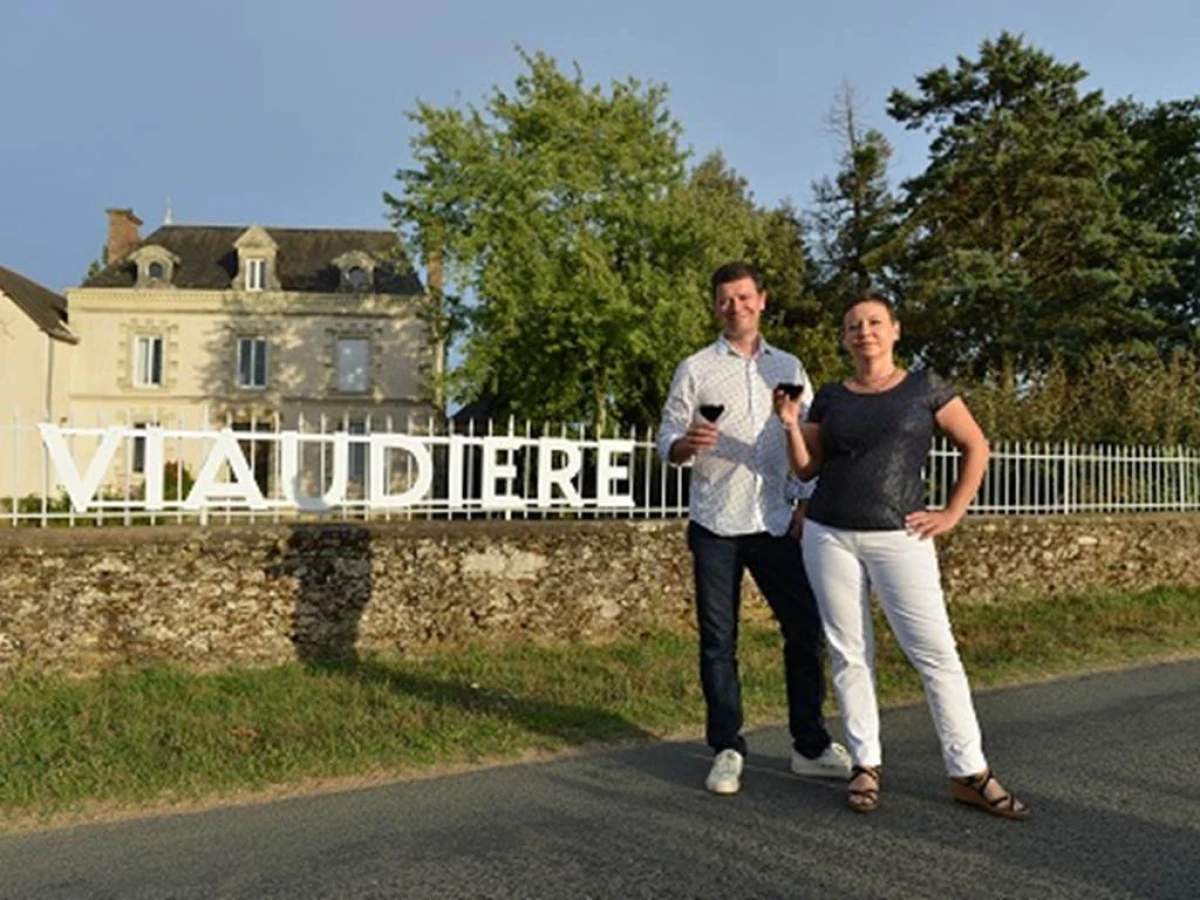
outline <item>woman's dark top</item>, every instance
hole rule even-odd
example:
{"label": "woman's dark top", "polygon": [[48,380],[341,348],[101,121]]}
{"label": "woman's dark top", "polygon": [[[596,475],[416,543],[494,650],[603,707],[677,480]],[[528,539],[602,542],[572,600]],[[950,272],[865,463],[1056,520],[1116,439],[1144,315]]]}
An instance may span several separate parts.
{"label": "woman's dark top", "polygon": [[897,386],[879,393],[858,394],[839,382],[827,383],[817,393],[808,414],[808,422],[821,424],[820,436],[823,459],[817,487],[807,506],[807,518],[832,527],[853,530],[903,530],[906,514],[925,508],[925,492],[922,475],[935,427],[934,413],[956,396],[956,392],[931,371],[910,371]]}

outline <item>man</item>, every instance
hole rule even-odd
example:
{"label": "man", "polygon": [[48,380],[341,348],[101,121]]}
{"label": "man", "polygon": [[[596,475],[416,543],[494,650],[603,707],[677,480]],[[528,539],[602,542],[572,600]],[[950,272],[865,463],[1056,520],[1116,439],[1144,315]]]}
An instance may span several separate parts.
{"label": "man", "polygon": [[[798,359],[764,342],[759,323],[767,300],[759,273],[751,265],[731,261],[712,275],[713,308],[723,332],[716,342],[680,363],[674,375],[659,431],[658,452],[676,465],[692,464],[688,540],[693,559],[700,642],[700,670],[707,710],[706,739],[716,755],[705,785],[714,794],[735,794],[739,789],[746,751],[737,660],[737,638],[742,574],[748,569],[773,612],[783,632],[785,676],[793,750],[790,766],[796,774],[848,778],[851,767],[846,749],[830,740],[821,712],[824,690],[821,623],[797,541],[803,510],[793,510],[790,495],[807,494],[805,487],[789,480],[785,433],[773,413],[772,392],[780,382],[803,385],[803,401],[812,400],[812,385]],[[698,415],[702,405],[715,422]]]}

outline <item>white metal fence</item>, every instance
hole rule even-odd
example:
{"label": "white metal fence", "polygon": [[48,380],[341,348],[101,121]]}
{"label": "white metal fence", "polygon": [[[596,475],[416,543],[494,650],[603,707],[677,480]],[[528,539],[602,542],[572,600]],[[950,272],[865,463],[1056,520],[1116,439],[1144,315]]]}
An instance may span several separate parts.
{"label": "white metal fence", "polygon": [[[168,430],[161,453],[164,469],[162,510],[146,509],[146,466],[152,456],[143,438],[123,439],[110,461],[87,512],[78,512],[68,500],[34,422],[13,419],[0,425],[0,524],[84,525],[326,520],[602,518],[672,518],[687,515],[687,471],[659,463],[651,434],[633,429],[610,430],[601,436],[586,426],[536,426],[531,422],[468,422],[456,427],[434,419],[372,414],[223,421],[204,412],[195,423],[178,422]],[[269,509],[254,510],[230,503],[200,510],[188,510],[184,501],[217,434],[221,428],[231,428]],[[310,481],[304,492],[319,495],[335,480],[334,435],[346,437],[345,489],[331,511],[319,515],[296,510],[285,498],[285,460],[278,437],[290,429],[303,436],[298,467]],[[404,453],[387,455],[379,472],[371,470],[371,437],[382,435],[414,436],[427,446],[435,476],[425,496],[399,510],[371,507],[372,477],[393,491],[418,482],[419,461]],[[581,498],[575,506],[558,497],[548,509],[538,503],[540,472],[556,463],[544,459],[546,439],[568,444],[579,459],[574,481]],[[128,427],[135,417],[122,414],[116,424],[96,419],[61,424],[78,476],[83,476],[100,449],[106,428],[113,424]],[[614,442],[622,442],[620,505],[598,499],[597,481]],[[489,456],[498,452],[509,475],[500,491],[484,487]],[[508,496],[514,508],[494,508]],[[179,436],[188,426],[196,432]],[[449,472],[455,465],[454,487]]]}
{"label": "white metal fence", "polygon": [[[656,454],[653,432],[624,429],[600,435],[585,427],[536,425],[530,422],[470,423],[452,433],[460,468],[455,489],[445,476],[453,439],[442,422],[373,414],[242,421],[215,421],[206,413],[191,426],[201,431],[231,427],[270,508],[257,510],[228,505],[189,511],[184,502],[204,455],[203,438],[190,447],[179,437],[164,447],[163,509],[148,512],[145,502],[146,441],[124,440],[101,477],[96,506],[81,514],[67,501],[34,421],[13,419],[0,425],[0,522],[7,525],[118,525],[197,522],[291,521],[300,518],[344,519],[615,518],[661,519],[687,516],[688,470],[664,464]],[[1066,513],[1200,510],[1200,451],[1183,448],[1092,446],[1072,444],[995,443],[986,477],[971,512],[975,514],[1062,514]],[[532,498],[538,491],[539,468],[548,465],[539,455],[538,438],[560,438],[578,447],[582,462],[577,477],[585,495],[595,496],[600,438],[628,440],[631,451],[623,455],[626,506],[617,509],[590,502],[576,508],[544,508],[531,501],[507,510],[486,509],[483,501],[484,437],[516,438],[502,453],[508,473],[506,492],[513,497]],[[423,499],[399,511],[369,508],[367,445],[372,434],[415,435],[428,440],[437,476]],[[301,464],[320,493],[331,481],[333,443],[318,436],[348,435],[347,487],[331,511],[320,516],[295,510],[282,502],[284,465],[276,438],[286,427],[307,436]],[[943,505],[958,471],[959,453],[940,439],[930,453],[926,473],[930,504]],[[81,474],[94,456],[107,422],[68,423],[90,433],[70,435],[70,449]],[[413,459],[402,455],[378,471],[390,485],[413,482]],[[120,424],[129,425],[133,419],[122,415]]]}
{"label": "white metal fence", "polygon": [[[969,512],[976,514],[1033,514],[1114,513],[1144,511],[1200,511],[1200,450],[1178,447],[1089,445],[1069,443],[994,442],[984,482]],[[960,456],[944,439],[937,439],[930,454],[926,470],[931,505],[939,506],[945,503],[958,471]]]}

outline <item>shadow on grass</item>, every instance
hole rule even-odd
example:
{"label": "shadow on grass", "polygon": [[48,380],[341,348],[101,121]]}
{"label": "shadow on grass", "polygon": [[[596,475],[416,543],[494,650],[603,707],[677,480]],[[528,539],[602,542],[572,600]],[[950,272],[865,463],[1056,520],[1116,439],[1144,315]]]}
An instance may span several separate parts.
{"label": "shadow on grass", "polygon": [[563,704],[537,697],[520,696],[505,690],[479,686],[470,681],[420,674],[396,668],[375,660],[311,662],[309,669],[374,685],[382,685],[398,693],[417,698],[437,708],[448,708],[485,717],[491,717],[509,722],[528,732],[548,737],[567,745],[578,745],[600,741],[648,740],[655,736],[640,726],[610,711],[599,708]]}
{"label": "shadow on grass", "polygon": [[373,592],[371,535],[369,529],[350,523],[294,526],[285,545],[267,564],[267,577],[296,579],[296,595],[293,638],[298,660],[310,670],[385,687],[399,694],[418,699],[431,706],[506,721],[531,734],[538,734],[564,745],[620,740],[646,740],[652,735],[639,726],[605,709],[578,705],[567,705],[534,696],[520,696],[502,689],[478,686],[468,680],[421,673],[358,656],[356,649],[361,618]]}

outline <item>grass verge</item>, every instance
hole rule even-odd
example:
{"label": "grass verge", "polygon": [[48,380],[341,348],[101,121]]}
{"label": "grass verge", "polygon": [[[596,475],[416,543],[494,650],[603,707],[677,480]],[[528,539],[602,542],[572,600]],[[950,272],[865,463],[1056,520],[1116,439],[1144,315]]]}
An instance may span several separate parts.
{"label": "grass verge", "polygon": [[[107,673],[85,680],[15,674],[0,680],[0,826],[78,813],[189,801],[323,779],[394,775],[442,766],[521,756],[587,744],[698,732],[703,716],[693,637],[657,632],[602,645],[552,648],[513,643],[468,647],[417,661],[375,659],[336,665],[200,674],[159,667]],[[956,632],[975,688],[1200,653],[1200,590],[1161,589],[1137,594],[1096,594],[1058,601],[953,609]],[[745,704],[753,724],[785,718],[778,634],[766,626],[745,626],[740,653]],[[887,704],[919,697],[920,683],[877,618],[880,697]]]}

